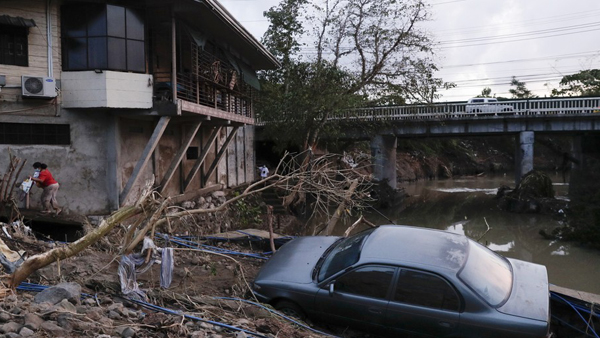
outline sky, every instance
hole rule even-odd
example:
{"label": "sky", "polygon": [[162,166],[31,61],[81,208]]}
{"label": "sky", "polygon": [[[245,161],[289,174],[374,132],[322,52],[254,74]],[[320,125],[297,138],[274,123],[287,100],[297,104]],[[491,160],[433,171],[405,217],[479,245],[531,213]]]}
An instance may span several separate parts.
{"label": "sky", "polygon": [[[493,96],[510,97],[510,82],[513,76],[526,83],[526,87],[539,97],[549,96],[552,89],[557,87],[562,76],[573,74],[585,69],[600,68],[600,0],[424,0],[430,6],[431,20],[423,24],[423,28],[431,34],[436,42],[435,53],[439,70],[435,75],[447,82],[454,82],[458,87],[442,91],[439,102],[464,101],[479,94],[486,87],[491,88]],[[218,0],[242,25],[259,40],[270,24],[263,16],[263,12],[278,4],[278,0]]]}

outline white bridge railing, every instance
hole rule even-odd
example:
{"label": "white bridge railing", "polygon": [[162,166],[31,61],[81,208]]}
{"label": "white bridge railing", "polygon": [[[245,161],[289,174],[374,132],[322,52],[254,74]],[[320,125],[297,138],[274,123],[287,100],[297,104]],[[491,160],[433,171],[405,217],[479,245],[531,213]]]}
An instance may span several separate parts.
{"label": "white bridge railing", "polygon": [[441,103],[425,105],[414,105],[364,108],[354,110],[331,117],[330,120],[338,120],[342,119],[367,121],[372,120],[434,120],[458,118],[475,118],[481,116],[507,116],[516,115],[520,116],[531,115],[569,115],[592,114],[596,113],[600,115],[600,97],[587,97],[585,98],[569,98],[535,99],[501,101],[497,103],[474,104],[458,103]]}

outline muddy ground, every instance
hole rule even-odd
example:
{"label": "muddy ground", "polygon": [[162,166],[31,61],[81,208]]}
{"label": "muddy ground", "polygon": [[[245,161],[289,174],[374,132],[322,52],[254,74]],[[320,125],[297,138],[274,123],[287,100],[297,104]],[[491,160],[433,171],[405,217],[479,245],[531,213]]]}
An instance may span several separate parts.
{"label": "muddy ground", "polygon": [[[199,338],[252,337],[254,332],[260,337],[322,337],[326,336],[294,324],[262,308],[237,299],[254,301],[248,287],[265,260],[234,255],[205,252],[179,246],[161,239],[155,239],[157,247],[174,247],[174,267],[171,285],[166,289],[160,287],[160,266],[156,264],[146,272],[137,275],[137,284],[147,295],[147,302],[178,313],[167,314],[148,309],[129,301],[122,295],[118,272],[120,257],[118,253],[125,228],[115,228],[107,237],[73,257],[38,270],[26,281],[35,285],[54,286],[60,283],[69,282],[79,284],[82,293],[89,295],[78,302],[36,303],[34,298],[38,290],[21,290],[0,292],[0,337],[94,337],[98,338],[119,337],[180,337]],[[170,225],[171,234],[200,237],[251,226],[266,229],[264,220],[255,218],[250,222],[239,214],[239,210],[230,210],[224,213],[193,217]],[[23,250],[29,255],[45,251],[55,245],[40,239],[14,232],[12,241],[2,234],[3,241],[14,251]],[[268,244],[246,241],[235,242],[193,239],[199,243],[237,252],[260,253],[270,250]],[[314,329],[341,337],[375,337],[368,334],[308,322]],[[300,232],[301,225],[294,217],[278,216],[277,233],[294,235]],[[253,204],[252,208],[257,212],[264,208],[264,204]],[[210,321],[229,325],[246,332],[220,326]],[[183,318],[182,313],[199,319]],[[165,233],[169,229],[159,229]]]}

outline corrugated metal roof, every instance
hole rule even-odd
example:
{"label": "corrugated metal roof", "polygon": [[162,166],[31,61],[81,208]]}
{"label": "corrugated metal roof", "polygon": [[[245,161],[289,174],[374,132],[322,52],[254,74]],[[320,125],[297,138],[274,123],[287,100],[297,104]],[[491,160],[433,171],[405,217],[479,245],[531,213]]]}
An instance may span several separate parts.
{"label": "corrugated metal roof", "polygon": [[13,17],[6,15],[0,15],[0,25],[5,25],[21,27],[35,27],[36,25],[33,19],[27,19],[20,17]]}

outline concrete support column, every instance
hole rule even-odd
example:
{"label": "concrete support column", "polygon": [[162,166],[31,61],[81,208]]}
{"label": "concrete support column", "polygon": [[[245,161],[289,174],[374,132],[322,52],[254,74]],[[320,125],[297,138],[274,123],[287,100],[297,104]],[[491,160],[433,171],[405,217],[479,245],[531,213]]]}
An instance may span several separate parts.
{"label": "concrete support column", "polygon": [[373,174],[375,181],[381,182],[379,181],[387,180],[388,184],[391,188],[396,189],[397,185],[396,156],[397,138],[393,135],[378,135],[371,139],[371,149],[373,168]]}
{"label": "concrete support column", "polygon": [[106,112],[106,117],[108,120],[106,133],[107,137],[106,151],[107,161],[106,173],[107,177],[106,180],[107,184],[108,204],[111,212],[119,208],[119,193],[121,189],[120,183],[121,181],[120,171],[117,169],[122,167],[119,160],[120,158],[120,152],[121,142],[119,130],[120,121],[118,117],[111,115]]}
{"label": "concrete support column", "polygon": [[533,169],[534,141],[534,131],[524,131],[519,134],[519,139],[517,144],[516,142],[515,157],[515,185],[519,184],[522,177]]}
{"label": "concrete support column", "polygon": [[573,136],[571,140],[571,156],[579,162],[577,164],[575,161],[571,161],[571,170],[574,171],[579,170],[577,169],[582,169],[583,162],[582,141],[582,136],[580,135],[576,135],[578,136]]}
{"label": "concrete support column", "polygon": [[568,192],[570,196],[577,196],[581,194],[581,190],[582,191],[586,190],[582,186],[590,185],[590,181],[594,181],[594,177],[588,174],[584,171],[584,158],[582,146],[582,141],[583,137],[580,135],[571,137],[571,145],[570,154],[572,158],[576,159],[578,163],[571,161],[570,164],[569,187]]}

